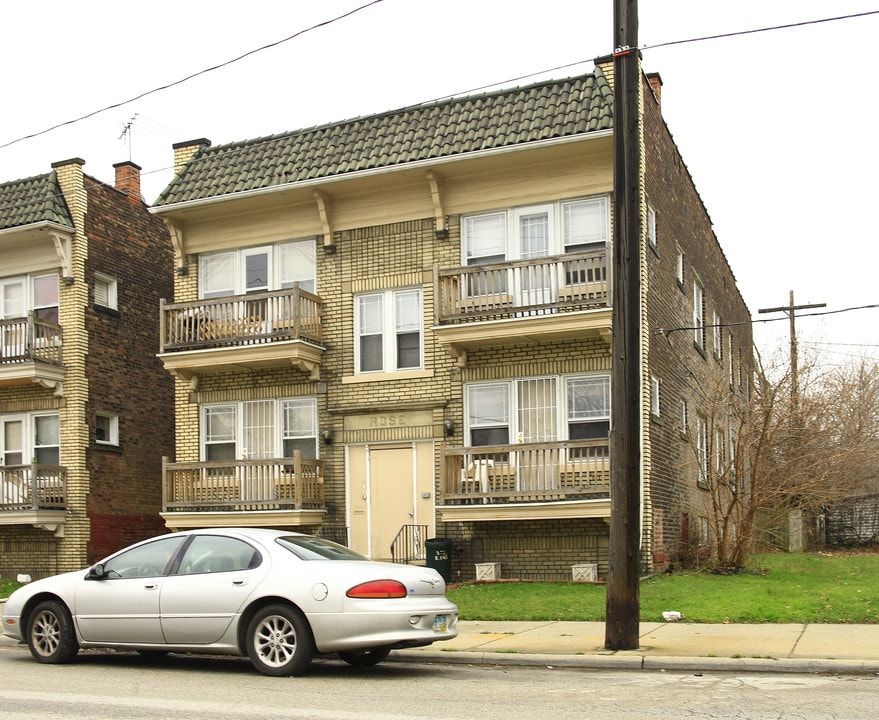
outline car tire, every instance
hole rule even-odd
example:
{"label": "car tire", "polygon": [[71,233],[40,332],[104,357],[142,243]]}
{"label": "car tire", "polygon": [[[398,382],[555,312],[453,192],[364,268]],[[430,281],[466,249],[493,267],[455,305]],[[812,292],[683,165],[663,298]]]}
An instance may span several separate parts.
{"label": "car tire", "polygon": [[40,663],[59,664],[71,662],[80,651],[71,616],[66,606],[58,600],[47,600],[38,604],[30,614],[26,632],[26,640],[32,656]]}
{"label": "car tire", "polygon": [[271,676],[301,675],[307,670],[315,653],[315,643],[308,623],[298,610],[288,605],[273,604],[259,610],[249,622],[246,637],[246,650],[253,666],[261,673]]}
{"label": "car tire", "polygon": [[377,665],[385,660],[390,654],[391,648],[387,647],[372,648],[338,652],[338,656],[345,662],[356,667],[371,667]]}

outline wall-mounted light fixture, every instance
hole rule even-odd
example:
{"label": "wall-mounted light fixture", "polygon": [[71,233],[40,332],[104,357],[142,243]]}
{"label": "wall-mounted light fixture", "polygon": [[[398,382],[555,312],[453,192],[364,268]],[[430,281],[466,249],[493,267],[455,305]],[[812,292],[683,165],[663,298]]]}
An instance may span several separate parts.
{"label": "wall-mounted light fixture", "polygon": [[450,419],[444,419],[443,422],[443,426],[444,432],[446,436],[452,436],[454,433],[454,422]]}
{"label": "wall-mounted light fixture", "polygon": [[329,445],[333,443],[334,437],[334,430],[330,428],[326,428],[319,433],[325,445]]}
{"label": "wall-mounted light fixture", "polygon": [[441,240],[445,240],[449,239],[450,232],[448,228],[440,228],[435,230],[436,239]]}

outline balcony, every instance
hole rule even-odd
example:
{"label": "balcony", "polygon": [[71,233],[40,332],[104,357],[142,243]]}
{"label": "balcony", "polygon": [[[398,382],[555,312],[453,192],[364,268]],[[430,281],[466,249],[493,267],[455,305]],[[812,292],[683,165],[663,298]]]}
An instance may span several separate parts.
{"label": "balcony", "polygon": [[438,510],[442,522],[514,519],[547,519],[558,518],[609,517],[610,499],[610,460],[607,440],[584,440],[446,449]]}
{"label": "balcony", "polygon": [[609,343],[612,321],[606,252],[600,251],[482,265],[435,269],[436,312],[434,332],[461,365],[466,364],[468,350],[522,343],[539,344],[564,339],[594,335]]}
{"label": "balcony", "polygon": [[56,394],[61,394],[61,385],[66,371],[62,363],[62,330],[60,325],[40,320],[30,313],[29,317],[0,320],[0,387],[36,383],[55,390]]}
{"label": "balcony", "polygon": [[191,381],[204,374],[249,369],[294,366],[307,373],[311,379],[318,380],[323,351],[321,331],[321,298],[296,287],[284,290],[179,303],[160,302],[160,357],[166,369],[178,376]]}
{"label": "balcony", "polygon": [[321,524],[325,511],[322,460],[304,459],[297,450],[292,458],[171,463],[163,459],[163,517],[167,526],[174,530],[191,527],[224,526],[301,526]]}
{"label": "balcony", "polygon": [[61,466],[32,464],[0,466],[0,525],[17,525],[28,524],[54,532],[57,536],[61,536],[66,515],[67,503],[66,468]]}

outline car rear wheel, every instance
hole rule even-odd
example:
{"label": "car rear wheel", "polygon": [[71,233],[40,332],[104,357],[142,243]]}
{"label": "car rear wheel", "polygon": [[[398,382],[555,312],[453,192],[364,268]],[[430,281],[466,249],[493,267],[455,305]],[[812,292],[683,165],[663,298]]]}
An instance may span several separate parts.
{"label": "car rear wheel", "polygon": [[26,635],[27,643],[31,653],[36,660],[42,663],[59,664],[72,661],[79,649],[70,614],[65,605],[58,600],[49,600],[39,603],[29,617]]}
{"label": "car rear wheel", "polygon": [[246,638],[246,647],[249,658],[256,669],[265,675],[278,676],[300,675],[308,668],[315,653],[315,647],[310,628],[301,613],[291,606],[275,604],[266,607],[257,612],[249,623]]}
{"label": "car rear wheel", "polygon": [[384,661],[389,655],[391,648],[387,647],[372,648],[339,652],[338,655],[343,661],[353,666],[360,667],[369,667],[374,666]]}

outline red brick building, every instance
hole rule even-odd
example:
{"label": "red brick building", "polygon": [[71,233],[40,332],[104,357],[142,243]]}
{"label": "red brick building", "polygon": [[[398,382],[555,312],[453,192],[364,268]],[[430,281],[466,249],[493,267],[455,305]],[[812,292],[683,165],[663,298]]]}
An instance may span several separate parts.
{"label": "red brick building", "polygon": [[155,355],[158,344],[158,301],[172,293],[172,249],[165,224],[150,214],[140,195],[140,168],[132,162],[117,164],[115,187],[83,174],[82,159],[57,162],[47,174],[0,184],[0,282],[4,298],[0,316],[0,576],[14,578],[19,572],[38,577],[84,566],[130,542],[164,531],[158,514],[161,507],[161,456],[173,451],[173,385]]}

